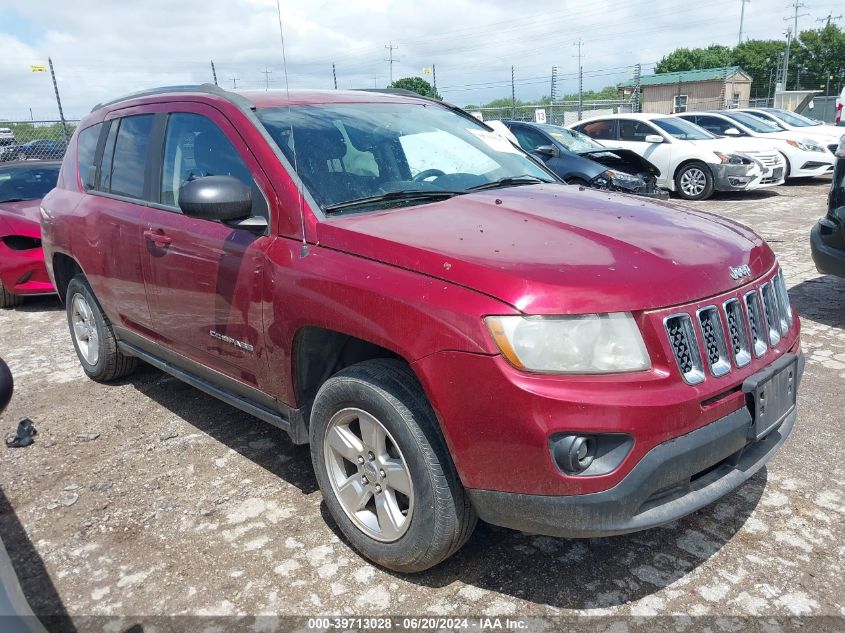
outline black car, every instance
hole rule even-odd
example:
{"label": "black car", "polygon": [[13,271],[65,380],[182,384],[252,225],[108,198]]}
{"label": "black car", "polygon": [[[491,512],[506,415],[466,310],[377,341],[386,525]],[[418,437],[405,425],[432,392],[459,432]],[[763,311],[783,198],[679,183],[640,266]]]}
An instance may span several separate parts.
{"label": "black car", "polygon": [[819,220],[811,232],[811,253],[817,269],[820,273],[829,274],[845,277],[845,136],[843,136],[836,154],[838,158],[833,174],[831,190],[829,194],[827,215]]}
{"label": "black car", "polygon": [[657,186],[656,179],[660,174],[659,169],[647,160],[630,150],[603,146],[594,140],[579,132],[558,126],[519,121],[503,121],[514,135],[523,149],[543,161],[547,167],[566,182],[593,188],[615,191],[661,199],[668,199],[668,193]]}
{"label": "black car", "polygon": [[0,149],[0,161],[4,162],[34,159],[51,160],[62,159],[67,148],[66,142],[53,140],[43,139],[45,140],[34,140],[26,143],[7,146]]}

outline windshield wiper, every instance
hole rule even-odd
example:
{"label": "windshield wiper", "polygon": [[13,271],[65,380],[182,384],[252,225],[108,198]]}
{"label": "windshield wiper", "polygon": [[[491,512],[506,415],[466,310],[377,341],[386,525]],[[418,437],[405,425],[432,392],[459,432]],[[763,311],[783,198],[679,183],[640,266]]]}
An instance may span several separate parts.
{"label": "windshield wiper", "polygon": [[417,190],[396,190],[373,196],[350,200],[329,205],[323,207],[324,212],[329,213],[337,212],[346,209],[351,208],[384,202],[397,201],[434,200],[450,198],[465,193],[460,191],[436,190],[427,191]]}
{"label": "windshield wiper", "polygon": [[479,191],[499,188],[511,186],[525,185],[541,183],[550,183],[555,181],[542,179],[529,175],[513,177],[506,177],[493,181],[474,186],[468,188],[467,191]]}
{"label": "windshield wiper", "polygon": [[28,199],[17,197],[19,198],[12,198],[0,200],[0,203],[15,202],[19,202],[27,200]]}

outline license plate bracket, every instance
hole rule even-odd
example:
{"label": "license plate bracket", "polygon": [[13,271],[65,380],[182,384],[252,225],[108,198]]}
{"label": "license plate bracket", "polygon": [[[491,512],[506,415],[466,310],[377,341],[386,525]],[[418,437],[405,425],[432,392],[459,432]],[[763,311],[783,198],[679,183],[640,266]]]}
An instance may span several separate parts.
{"label": "license plate bracket", "polygon": [[798,360],[795,355],[789,354],[781,358],[777,363],[763,371],[753,375],[743,383],[743,390],[746,394],[747,403],[752,416],[752,423],[749,429],[749,439],[754,441],[762,439],[781,424],[795,410],[798,373]]}
{"label": "license plate bracket", "polygon": [[779,180],[782,178],[783,172],[783,168],[781,167],[777,167],[779,168],[774,168],[772,174],[772,178]]}

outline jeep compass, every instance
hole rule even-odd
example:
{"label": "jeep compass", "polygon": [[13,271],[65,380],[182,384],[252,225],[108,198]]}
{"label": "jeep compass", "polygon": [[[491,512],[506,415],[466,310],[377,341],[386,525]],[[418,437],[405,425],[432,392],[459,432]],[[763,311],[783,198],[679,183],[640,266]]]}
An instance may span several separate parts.
{"label": "jeep compass", "polygon": [[735,489],[767,462],[793,429],[802,363],[799,328],[776,257],[765,241],[738,223],[682,207],[566,185],[532,158],[460,109],[416,96],[360,91],[231,92],[209,85],[162,88],[99,105],[83,120],[72,138],[56,188],[42,202],[43,245],[51,277],[65,302],[69,329],[81,366],[93,380],[110,381],[131,374],[139,359],[288,432],[295,443],[310,443],[312,462],[327,508],[349,542],[370,560],[405,573],[426,569],[449,557],[467,541],[478,518],[497,525],[546,535],[580,537],[621,534],[656,526],[693,512]]}

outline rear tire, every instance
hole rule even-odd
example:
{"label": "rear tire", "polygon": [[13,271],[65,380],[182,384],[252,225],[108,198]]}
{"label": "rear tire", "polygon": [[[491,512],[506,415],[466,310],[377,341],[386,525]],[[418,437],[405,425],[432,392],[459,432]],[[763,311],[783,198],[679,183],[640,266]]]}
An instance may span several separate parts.
{"label": "rear tire", "polygon": [[84,275],[78,273],[69,283],[66,295],[66,309],[69,328],[76,352],[83,369],[90,378],[99,382],[109,382],[128,375],[135,371],[137,364],[137,358],[123,354],[117,345],[117,341],[109,320],[100,307]]}
{"label": "rear tire", "polygon": [[8,308],[23,304],[23,296],[12,294],[6,290],[4,285],[0,281],[0,308]]}
{"label": "rear tire", "polygon": [[704,200],[712,196],[714,189],[714,181],[711,170],[705,163],[698,161],[694,161],[682,166],[675,175],[675,191],[682,198],[688,200]]}
{"label": "rear tire", "polygon": [[408,366],[398,360],[374,359],[353,365],[337,373],[323,384],[316,397],[312,411],[310,431],[312,462],[327,508],[344,535],[363,556],[384,567],[406,573],[425,570],[448,558],[467,541],[478,520],[456,472],[432,409],[418,381]]}

